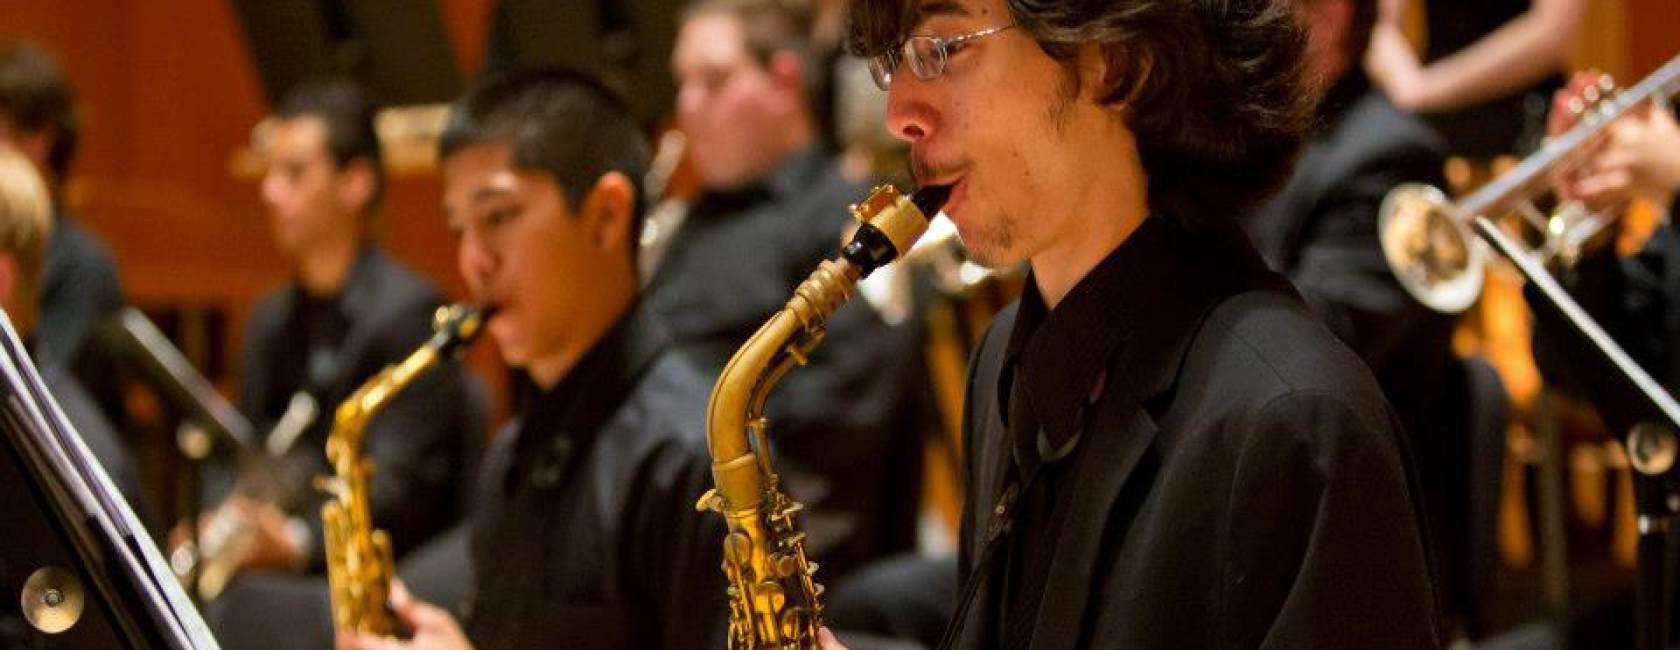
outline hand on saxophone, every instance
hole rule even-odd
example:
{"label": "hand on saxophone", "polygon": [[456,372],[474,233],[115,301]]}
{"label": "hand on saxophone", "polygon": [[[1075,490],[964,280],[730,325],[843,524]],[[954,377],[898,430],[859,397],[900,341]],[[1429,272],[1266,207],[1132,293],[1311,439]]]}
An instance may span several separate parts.
{"label": "hand on saxophone", "polygon": [[340,632],[335,637],[335,650],[472,650],[472,646],[457,622],[448,612],[437,606],[415,599],[400,580],[393,580],[391,592],[391,606],[399,622],[414,632],[410,639],[385,638],[367,634]]}
{"label": "hand on saxophone", "polygon": [[827,628],[827,627],[823,627],[818,630],[820,650],[849,650],[840,643],[835,635]]}

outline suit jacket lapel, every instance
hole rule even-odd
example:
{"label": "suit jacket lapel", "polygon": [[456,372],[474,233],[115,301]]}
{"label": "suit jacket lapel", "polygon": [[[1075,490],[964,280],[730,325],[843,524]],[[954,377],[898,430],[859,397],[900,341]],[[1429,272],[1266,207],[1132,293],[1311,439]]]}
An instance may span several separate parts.
{"label": "suit jacket lapel", "polygon": [[1104,531],[1112,516],[1125,516],[1130,513],[1114,513],[1113,503],[1156,438],[1157,430],[1153,418],[1128,391],[1114,391],[1096,404],[1093,421],[1102,422],[1112,435],[1089,435],[1079,443],[1085,447],[1076,461],[1082,468],[1071,487],[1073,497],[1055,517],[1062,528],[1049,570],[1043,602],[1034,625],[1032,647],[1036,650],[1072,650],[1080,640],[1084,617],[1090,613],[1091,592]]}

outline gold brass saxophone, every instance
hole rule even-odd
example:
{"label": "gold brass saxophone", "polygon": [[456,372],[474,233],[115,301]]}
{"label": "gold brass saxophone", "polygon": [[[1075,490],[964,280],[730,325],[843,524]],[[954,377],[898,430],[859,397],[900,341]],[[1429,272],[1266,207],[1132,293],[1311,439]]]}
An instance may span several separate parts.
{"label": "gold brass saxophone", "polygon": [[401,390],[478,334],[489,314],[461,305],[451,305],[437,310],[432,338],[401,362],[384,369],[338,406],[326,446],[326,455],[336,475],[317,478],[317,487],[330,496],[322,508],[323,532],[335,629],[387,636],[392,634],[395,628],[386,607],[393,570],[392,546],[387,532],[373,529],[369,499],[373,462],[360,454],[368,422]]}
{"label": "gold brass saxophone", "polygon": [[773,387],[796,365],[803,365],[826,334],[827,319],[848,300],[857,281],[909,249],[950,194],[948,187],[927,187],[908,199],[889,186],[877,187],[862,204],[850,207],[861,226],[835,259],[827,260],[797,288],[793,297],[731,358],[716,383],[708,404],[707,437],[715,486],[698,501],[697,509],[715,511],[724,516],[728,531],[722,547],[731,613],[729,645],[732,650],[816,648],[822,619],[821,586],[814,579],[817,564],[808,560],[796,517],[803,506],[779,491],[779,480],[771,465],[764,406]]}

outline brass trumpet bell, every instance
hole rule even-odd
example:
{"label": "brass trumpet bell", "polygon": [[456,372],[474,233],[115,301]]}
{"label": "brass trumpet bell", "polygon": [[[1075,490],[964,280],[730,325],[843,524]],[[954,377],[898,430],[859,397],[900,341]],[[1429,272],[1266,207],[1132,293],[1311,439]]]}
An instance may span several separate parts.
{"label": "brass trumpet bell", "polygon": [[1419,302],[1437,311],[1452,314],[1461,312],[1475,302],[1481,291],[1487,254],[1484,244],[1469,231],[1467,220],[1457,215],[1457,208],[1435,187],[1415,183],[1401,185],[1386,195],[1378,214],[1378,232],[1384,256],[1399,283]]}

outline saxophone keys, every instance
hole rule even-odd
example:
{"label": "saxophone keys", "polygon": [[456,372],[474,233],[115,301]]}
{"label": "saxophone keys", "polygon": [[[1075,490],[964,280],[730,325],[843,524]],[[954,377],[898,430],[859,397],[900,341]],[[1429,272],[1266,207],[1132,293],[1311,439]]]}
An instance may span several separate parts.
{"label": "saxophone keys", "polygon": [[790,577],[799,572],[799,564],[797,558],[789,554],[776,554],[772,556],[770,564],[773,572],[777,577],[784,578]]}
{"label": "saxophone keys", "polygon": [[786,595],[781,585],[773,581],[767,580],[759,583],[756,588],[759,600],[767,606],[766,611],[780,611],[786,604]]}
{"label": "saxophone keys", "polygon": [[724,539],[724,550],[726,559],[729,563],[739,566],[744,566],[751,562],[752,544],[747,535],[739,532],[732,532]]}
{"label": "saxophone keys", "polygon": [[792,607],[782,613],[780,622],[782,629],[782,634],[785,639],[796,640],[808,638],[813,631],[811,627],[811,618],[803,607]]}

